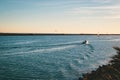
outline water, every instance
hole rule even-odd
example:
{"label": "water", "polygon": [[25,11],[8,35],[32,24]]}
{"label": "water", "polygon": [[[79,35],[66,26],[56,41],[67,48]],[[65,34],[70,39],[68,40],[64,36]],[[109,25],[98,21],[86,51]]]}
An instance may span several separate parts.
{"label": "water", "polygon": [[[100,37],[89,35],[72,35],[54,36],[51,35],[47,36],[0,36],[0,80],[78,80],[78,78],[83,74],[81,73],[86,73],[96,69],[97,68],[101,65],[107,64],[111,58],[111,56],[115,55],[116,53],[114,49],[111,47],[116,46],[120,46],[120,36],[118,35],[110,36],[100,36]],[[85,40],[89,40],[90,44],[86,45],[84,44],[80,44],[80,43]]]}

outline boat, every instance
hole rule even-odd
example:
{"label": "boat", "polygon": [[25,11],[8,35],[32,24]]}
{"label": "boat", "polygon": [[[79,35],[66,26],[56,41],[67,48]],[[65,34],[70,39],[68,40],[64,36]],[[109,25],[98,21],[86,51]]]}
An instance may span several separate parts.
{"label": "boat", "polygon": [[89,44],[89,41],[88,40],[84,40],[86,41],[82,42],[82,44]]}

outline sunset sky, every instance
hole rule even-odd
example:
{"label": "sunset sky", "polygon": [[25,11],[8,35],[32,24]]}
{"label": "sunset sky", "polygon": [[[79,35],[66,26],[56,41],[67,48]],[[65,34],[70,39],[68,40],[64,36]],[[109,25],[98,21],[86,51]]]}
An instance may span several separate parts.
{"label": "sunset sky", "polygon": [[112,34],[120,34],[120,0],[0,0],[0,32],[20,33],[102,33],[107,34],[105,33]]}

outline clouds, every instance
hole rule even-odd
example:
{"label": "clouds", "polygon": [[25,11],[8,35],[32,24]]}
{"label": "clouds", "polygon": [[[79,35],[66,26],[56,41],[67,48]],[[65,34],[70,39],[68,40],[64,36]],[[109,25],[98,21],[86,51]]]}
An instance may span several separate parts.
{"label": "clouds", "polygon": [[[120,19],[120,2],[118,0],[114,0],[114,2],[113,4],[113,0],[92,0],[92,2],[96,2],[99,4],[97,5],[98,4],[94,5],[89,5],[91,6],[87,5],[89,6],[84,5],[86,6],[81,5],[83,6],[78,6],[73,8],[67,12],[69,15],[74,15],[78,16],[78,15],[84,18],[84,17],[87,18],[85,17],[99,18],[104,18],[108,19],[106,18],[111,19],[109,18],[114,19]],[[108,4],[103,4],[99,5],[100,3],[98,2],[106,3]]]}
{"label": "clouds", "polygon": [[[56,29],[61,32],[86,32],[86,28],[88,31],[93,33],[95,32],[99,32],[95,30],[100,29],[98,28],[99,26],[101,30],[100,32],[104,31],[105,33],[107,29],[107,31],[111,32],[114,30],[114,26],[115,27],[119,28],[120,24],[120,0],[4,0],[6,1],[2,0],[0,2],[0,24],[0,30],[6,31],[4,30],[12,31],[13,27],[16,31],[17,33],[18,29],[21,31],[25,29],[22,27],[27,27],[28,28],[24,31],[27,32],[29,27],[31,33],[33,29],[38,29],[34,31],[41,32],[54,32]],[[111,26],[111,30],[109,30],[109,26],[110,28]],[[6,28],[3,27],[8,27],[8,29]]]}
{"label": "clouds", "polygon": [[[55,15],[54,14],[58,15],[62,14],[60,15],[72,15],[79,16],[84,18],[88,17],[103,18],[116,18],[118,19],[120,15],[120,0],[29,0],[29,3],[28,0],[23,0],[19,1],[14,0],[10,1],[8,0],[9,4],[10,5],[5,5],[8,6],[10,8],[9,11],[9,13],[13,11],[19,11],[19,9],[22,13],[23,10],[27,12],[31,12],[32,10],[32,14],[34,12],[42,15],[42,16],[51,14]],[[10,4],[12,3],[16,3],[16,5],[14,4]],[[3,9],[3,11],[7,10],[5,9],[7,8]],[[2,6],[1,7],[2,9]]]}

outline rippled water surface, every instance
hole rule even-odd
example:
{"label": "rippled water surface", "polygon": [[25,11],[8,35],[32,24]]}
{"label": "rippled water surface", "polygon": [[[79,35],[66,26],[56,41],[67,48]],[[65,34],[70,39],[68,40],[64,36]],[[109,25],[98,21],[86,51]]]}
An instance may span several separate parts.
{"label": "rippled water surface", "polygon": [[[94,70],[99,66],[105,64],[109,63],[107,62],[111,59],[110,57],[116,54],[114,49],[111,48],[114,46],[120,46],[120,37],[119,35],[109,36],[104,35],[104,36],[86,35],[72,35],[54,36],[50,35],[48,36],[0,36],[0,80],[78,80],[78,76],[79,77],[84,73],[92,71],[90,70]],[[80,43],[85,40],[89,40],[89,44],[88,45],[82,44]]]}

